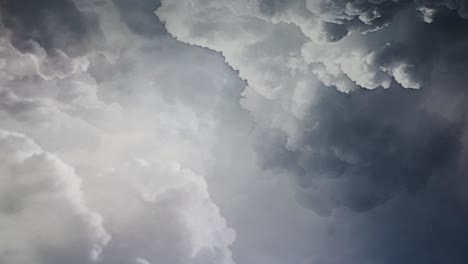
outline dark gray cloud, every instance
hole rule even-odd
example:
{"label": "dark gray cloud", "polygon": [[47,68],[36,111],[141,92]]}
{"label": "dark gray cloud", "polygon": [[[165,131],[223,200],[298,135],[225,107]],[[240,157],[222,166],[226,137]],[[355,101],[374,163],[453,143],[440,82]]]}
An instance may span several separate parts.
{"label": "dark gray cloud", "polygon": [[413,193],[424,188],[429,178],[437,173],[452,173],[462,147],[461,138],[465,130],[465,120],[461,116],[455,120],[449,120],[424,108],[422,100],[426,99],[416,92],[395,88],[390,91],[357,92],[350,95],[324,93],[320,100],[325,103],[314,110],[313,118],[309,119],[311,123],[310,132],[305,134],[304,147],[297,154],[297,164],[302,171],[298,176],[302,187],[311,191],[310,203],[314,207],[315,191],[327,195],[335,205],[344,205],[359,211],[368,210],[387,201],[402,190]]}
{"label": "dark gray cloud", "polygon": [[[466,157],[461,156],[464,146],[462,140],[466,130],[466,103],[465,88],[466,78],[460,76],[468,67],[467,53],[468,35],[464,34],[468,28],[468,22],[455,15],[453,11],[439,12],[432,24],[422,23],[415,25],[411,33],[414,37],[405,42],[397,43],[378,53],[376,64],[381,65],[391,64],[394,59],[403,58],[412,60],[426,86],[417,91],[407,90],[395,85],[387,90],[380,89],[373,91],[359,90],[346,95],[323,86],[319,89],[317,102],[301,125],[304,133],[298,150],[289,151],[285,149],[277,153],[290,152],[286,154],[281,154],[268,163],[274,165],[287,164],[286,168],[294,167],[301,186],[301,201],[322,213],[326,212],[330,213],[329,207],[344,205],[359,211],[365,211],[383,203],[402,191],[413,193],[424,188],[429,178],[435,174],[448,174],[457,173],[457,161]],[[431,104],[441,97],[448,97],[449,105]],[[261,156],[270,156],[273,154],[261,150]],[[331,199],[323,201],[322,194]]]}
{"label": "dark gray cloud", "polygon": [[144,0],[133,2],[126,0],[113,0],[122,18],[126,23],[133,31],[143,36],[152,37],[167,33],[163,25],[155,15],[153,11],[160,7],[160,1],[156,0]]}
{"label": "dark gray cloud", "polygon": [[11,43],[19,50],[23,52],[33,51],[32,42],[36,42],[48,52],[55,49],[59,49],[65,52],[70,56],[74,57],[83,55],[87,48],[96,43],[96,38],[99,34],[98,18],[89,14],[84,14],[77,9],[73,1],[69,0],[40,0],[36,1],[32,0],[5,0],[0,2],[0,11],[2,24],[11,32]]}
{"label": "dark gray cloud", "polygon": [[[1,38],[20,53],[31,57],[40,76],[45,79],[64,78],[70,74],[76,72],[78,68],[85,68],[89,66],[89,62],[86,57],[91,53],[105,52],[106,42],[102,34],[98,17],[91,12],[81,12],[72,0],[60,1],[32,1],[26,0],[12,1],[6,0],[0,2],[0,9],[2,34]],[[8,68],[12,63],[6,63]],[[20,72],[23,69],[15,69]]]}
{"label": "dark gray cloud", "polygon": [[417,195],[401,195],[382,207],[361,218],[356,219],[359,223],[354,231],[356,236],[361,236],[365,242],[355,253],[367,261],[388,264],[397,262],[405,264],[416,263],[435,263],[446,262],[460,264],[465,263],[468,258],[465,248],[468,243],[467,235],[468,231],[465,224],[468,218],[468,200],[460,194],[466,193],[466,185],[462,188],[456,186],[461,183],[454,177],[444,176],[432,178],[426,189]]}

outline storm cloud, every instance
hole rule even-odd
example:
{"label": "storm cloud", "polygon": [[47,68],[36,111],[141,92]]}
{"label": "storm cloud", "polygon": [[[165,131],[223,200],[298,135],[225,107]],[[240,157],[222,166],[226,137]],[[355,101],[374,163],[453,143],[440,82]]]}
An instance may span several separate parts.
{"label": "storm cloud", "polygon": [[[183,64],[191,58],[201,58],[205,65],[224,65],[199,50],[192,52],[166,35],[161,37],[154,27],[147,30],[156,36],[159,47],[152,45],[146,34],[132,31],[133,22],[122,18],[117,6],[111,1],[64,1],[3,1],[2,6],[2,66],[0,114],[2,118],[2,162],[2,209],[1,220],[2,238],[0,262],[8,264],[55,263],[233,263],[230,247],[236,236],[211,198],[204,175],[210,139],[197,134],[199,130],[214,133],[209,106],[194,109],[184,97],[183,79],[180,74],[176,81],[171,77],[154,90],[148,88],[168,72],[158,65],[166,61],[172,68],[182,66],[187,77],[202,71],[196,64]],[[220,89],[214,83],[230,83],[224,76],[210,76],[206,81],[206,94],[212,89]],[[164,50],[185,55],[178,61],[164,55]],[[107,45],[118,38],[120,46]],[[157,20],[152,13],[154,6],[149,5],[149,13]],[[146,58],[137,65],[135,61]],[[190,157],[198,152],[197,158]]]}
{"label": "storm cloud", "polygon": [[105,264],[225,264],[452,263],[466,264],[468,205],[467,186],[466,73],[468,66],[467,1],[383,0],[290,0],[190,0],[75,0],[57,1],[5,0],[0,4],[0,262],[8,264],[100,263]]}
{"label": "storm cloud", "polygon": [[[463,18],[463,2],[454,5],[403,1],[308,1],[301,3],[264,1],[241,5],[217,1],[199,2],[194,7],[175,1],[164,3],[157,13],[166,24],[168,30],[180,40],[221,51],[228,61],[248,83],[241,102],[259,122],[259,155],[264,157],[264,166],[274,168],[283,167],[297,175],[302,203],[324,214],[329,214],[331,208],[343,205],[359,211],[367,210],[384,203],[403,190],[413,193],[424,188],[431,175],[456,168],[456,161],[464,158],[461,154],[465,120],[463,102],[463,78],[457,77],[466,67],[466,51],[467,37],[465,33],[468,23]],[[315,28],[311,31],[305,30],[298,18],[321,21],[313,24],[333,24],[337,27],[346,27],[345,34],[333,27]],[[435,94],[441,89],[456,103],[449,106],[429,104],[440,96]],[[419,15],[421,8],[435,8],[430,23]],[[226,19],[250,25],[242,30],[225,24]],[[215,8],[225,16],[207,17],[202,14]],[[183,18],[176,15],[183,10],[193,15]],[[279,130],[274,136],[264,137],[263,133],[271,135],[270,128]],[[403,88],[421,89],[414,92]],[[332,36],[323,39],[315,36]],[[438,79],[444,79],[443,85]]]}

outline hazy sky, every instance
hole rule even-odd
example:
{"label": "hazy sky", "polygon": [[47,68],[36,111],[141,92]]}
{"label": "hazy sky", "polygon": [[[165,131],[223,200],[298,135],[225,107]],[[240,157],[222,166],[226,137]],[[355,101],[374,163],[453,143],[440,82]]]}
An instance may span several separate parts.
{"label": "hazy sky", "polygon": [[468,264],[468,85],[468,0],[39,0],[1,0],[0,5],[0,264],[437,264]]}

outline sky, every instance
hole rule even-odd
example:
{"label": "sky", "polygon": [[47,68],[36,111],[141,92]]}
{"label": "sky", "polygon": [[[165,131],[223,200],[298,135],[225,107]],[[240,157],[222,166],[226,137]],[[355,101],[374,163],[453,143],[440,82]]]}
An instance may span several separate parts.
{"label": "sky", "polygon": [[468,264],[468,129],[468,74],[468,0],[42,0],[0,0],[0,264],[400,264]]}

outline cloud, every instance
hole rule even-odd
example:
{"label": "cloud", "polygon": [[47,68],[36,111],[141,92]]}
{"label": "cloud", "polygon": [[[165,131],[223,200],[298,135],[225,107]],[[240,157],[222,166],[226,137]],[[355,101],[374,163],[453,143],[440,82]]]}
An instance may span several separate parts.
{"label": "cloud", "polygon": [[[437,41],[431,45],[422,45],[432,32],[438,31],[436,26],[427,26],[423,20],[418,18],[417,9],[430,8],[431,3],[413,3],[406,1],[295,1],[285,3],[274,1],[253,1],[245,4],[214,1],[197,2],[193,5],[173,1],[163,3],[156,13],[165,24],[169,32],[182,41],[222,52],[229,64],[239,71],[240,77],[246,79],[251,87],[264,96],[270,98],[280,96],[281,91],[295,87],[302,82],[312,83],[309,77],[313,75],[326,86],[334,86],[344,92],[349,92],[359,87],[373,89],[380,87],[388,88],[392,82],[407,88],[421,88],[431,69],[434,57],[422,55],[440,52],[441,44]],[[322,41],[320,35],[334,33],[336,28],[317,28],[324,23],[330,23],[336,26],[350,27],[342,37],[332,37],[336,42]],[[359,26],[355,28],[356,20],[372,28],[374,21],[385,21],[384,25],[377,26],[369,32],[361,30]],[[431,14],[440,18],[439,25],[453,12],[448,9],[441,9],[439,13]],[[466,23],[456,16],[452,16],[452,22],[457,19],[461,24]],[[311,24],[309,31],[304,29],[307,22]],[[232,23],[246,26],[240,27],[231,27]],[[258,57],[256,61],[249,61],[253,56]],[[192,16],[182,16],[186,12]],[[446,4],[454,9],[458,7]],[[208,17],[207,13],[216,14]],[[422,47],[423,52],[416,47]]]}
{"label": "cloud", "polygon": [[73,1],[69,0],[62,1],[58,0],[47,1],[43,0],[36,1],[28,0],[24,0],[12,1],[8,0],[2,2],[0,6],[0,12],[2,16],[1,22],[11,35],[11,42],[13,46],[23,53],[30,51],[35,49],[34,43],[38,43],[47,53],[56,49],[61,50],[71,57],[77,57],[83,55],[97,44],[96,42],[99,38],[100,33],[97,19],[88,13],[80,12]]}
{"label": "cloud", "polygon": [[160,1],[156,0],[144,0],[136,2],[130,2],[126,0],[114,0],[113,2],[122,19],[128,26],[133,32],[145,37],[153,37],[167,34],[162,24],[154,14],[154,13],[149,11],[156,10],[160,5]]}
{"label": "cloud", "polygon": [[30,139],[23,135],[8,131],[0,131],[1,178],[0,229],[2,233],[2,242],[0,248],[0,259],[2,263],[57,263],[63,261],[68,261],[74,263],[89,263],[93,260],[97,260],[104,247],[111,238],[102,225],[102,217],[90,209],[84,199],[79,178],[71,167],[52,154],[45,152]]}
{"label": "cloud", "polygon": [[148,264],[150,263],[146,260],[141,258],[137,258],[136,261],[137,264]]}
{"label": "cloud", "polygon": [[[0,245],[0,252],[14,248],[25,258],[17,259],[0,253],[0,262],[57,264],[72,261],[87,263],[100,252],[94,263],[110,264],[283,263],[426,263],[434,260],[464,263],[464,229],[466,200],[465,161],[466,153],[464,75],[466,56],[466,21],[461,18],[464,3],[444,1],[162,1],[127,1],[121,0],[33,1],[19,0],[0,3],[3,24],[0,41],[0,127],[10,142],[0,162],[14,168],[1,175],[32,180],[12,194],[9,182],[0,194],[11,197],[0,201],[11,214],[12,209],[34,210],[34,218],[15,213],[16,225],[7,223],[9,240]],[[50,206],[31,204],[30,197],[44,199]],[[42,223],[50,218],[60,220],[57,227]],[[36,235],[54,239],[31,239]],[[31,179],[44,179],[40,184]]]}
{"label": "cloud", "polygon": [[466,19],[468,18],[467,8],[468,6],[468,2],[463,0],[461,1],[443,1],[423,0],[417,0],[416,3],[424,8],[428,8],[435,11],[432,11],[428,13],[426,11],[426,15],[432,16],[431,15],[430,13],[437,12],[437,10],[439,10],[448,9],[457,11],[458,15],[463,18]]}
{"label": "cloud", "polygon": [[[108,197],[113,202],[109,203],[104,200],[96,201],[101,209],[109,220],[110,230],[115,233],[113,243],[104,251],[103,256],[105,263],[127,263],[132,257],[139,256],[151,263],[161,262],[182,263],[234,263],[229,247],[235,239],[235,232],[227,226],[226,220],[220,214],[219,209],[212,201],[204,178],[185,168],[175,161],[148,161],[140,158],[136,158],[119,167],[113,168],[96,181],[107,185],[100,188],[101,196]],[[121,193],[120,197],[114,197],[115,193]],[[119,202],[119,208],[112,204]]]}
{"label": "cloud", "polygon": [[[438,171],[455,166],[452,161],[459,158],[461,137],[464,133],[464,117],[459,115],[445,116],[446,106],[436,110],[427,105],[427,100],[434,100],[433,90],[443,89],[436,76],[464,68],[466,53],[460,47],[466,46],[467,40],[461,33],[467,22],[451,10],[463,10],[463,4],[448,5],[425,2],[394,1],[296,1],[285,3],[277,1],[254,1],[237,4],[219,1],[197,1],[190,5],[180,1],[164,1],[156,13],[174,37],[189,44],[202,46],[221,52],[228,62],[248,84],[242,95],[241,104],[256,118],[258,129],[258,151],[266,168],[282,168],[295,174],[299,182],[298,196],[302,203],[322,214],[329,214],[334,207],[345,206],[358,211],[365,211],[384,203],[403,190],[413,192],[424,188],[429,178]],[[432,23],[428,23],[416,13],[419,8],[437,8],[437,12],[431,15]],[[462,90],[458,77],[445,82],[454,88],[447,96],[456,98]],[[422,89],[415,93],[401,88]]]}
{"label": "cloud", "polygon": [[[14,17],[5,17],[0,46],[4,61],[1,66],[0,111],[2,129],[19,132],[34,140],[42,148],[52,153],[31,159],[41,163],[33,168],[33,161],[28,161],[23,170],[31,177],[42,168],[53,170],[46,183],[52,187],[39,185],[42,189],[37,191],[26,186],[20,191],[23,197],[38,196],[50,199],[51,210],[41,211],[33,206],[34,218],[19,215],[15,217],[36,229],[32,230],[19,226],[7,234],[15,244],[13,260],[9,255],[9,240],[0,246],[6,253],[0,261],[13,264],[34,262],[52,264],[74,261],[88,264],[88,255],[94,251],[96,263],[126,264],[145,261],[151,263],[234,263],[230,248],[236,237],[208,192],[207,181],[203,175],[213,160],[210,152],[218,126],[215,122],[217,112],[212,110],[223,107],[224,112],[237,105],[236,101],[223,104],[232,91],[215,92],[241,82],[223,71],[227,68],[221,59],[200,49],[193,50],[163,34],[155,33],[156,28],[148,27],[148,31],[134,32],[135,23],[151,24],[154,20],[134,21],[135,17],[121,20],[130,13],[120,13],[113,1],[82,1],[78,4],[53,2],[23,3],[5,2],[2,10],[11,11]],[[99,212],[99,220],[88,220],[105,229],[111,240],[93,236],[86,228],[87,215],[73,219],[75,198],[70,198],[71,209],[67,208],[68,195],[58,202],[53,199],[62,192],[76,192],[77,187],[90,212]],[[55,186],[54,179],[72,178],[78,186]],[[37,14],[28,15],[24,6],[37,5]],[[41,239],[51,232],[53,240],[34,242],[36,232]],[[46,224],[54,218],[58,219],[57,230]],[[11,151],[21,151],[21,144],[11,144]],[[121,45],[109,47],[104,45],[117,39]],[[180,59],[173,59],[174,53],[179,53]],[[212,69],[221,75],[209,75]],[[30,16],[35,17],[36,23],[31,23]],[[50,188],[58,193],[47,194]],[[49,31],[62,22],[58,29]],[[87,29],[92,24],[98,29]],[[147,13],[155,17],[150,8]],[[197,75],[205,78],[193,80]],[[197,62],[187,64],[192,59]]]}
{"label": "cloud", "polygon": [[[419,65],[408,56],[384,57],[388,49],[380,48],[390,42],[397,43],[407,36],[408,31],[403,28],[398,29],[399,34],[391,33],[382,39],[378,39],[360,29],[354,21],[358,21],[373,31],[380,29],[391,21],[386,16],[393,17],[398,11],[411,12],[407,1],[398,2],[390,1],[382,1],[378,3],[363,1],[352,1],[347,3],[340,1],[318,1],[294,1],[288,4],[279,4],[273,1],[253,1],[245,4],[214,1],[198,2],[193,6],[175,1],[163,3],[156,13],[165,24],[169,32],[182,41],[222,52],[229,64],[239,71],[240,77],[247,80],[249,84],[262,95],[270,98],[280,96],[281,91],[289,89],[302,82],[312,83],[310,79],[313,75],[326,86],[334,86],[345,93],[360,87],[371,89],[379,87],[388,87],[391,82],[396,82],[407,88],[419,88],[423,81],[420,73],[411,69]],[[375,13],[376,18],[364,18],[366,12]],[[254,56],[262,58],[253,62],[248,60]],[[350,71],[350,62],[356,65],[354,71]],[[233,23],[244,26],[240,27],[231,27]],[[395,23],[402,24],[410,21],[406,20]],[[188,12],[192,16],[182,16]],[[219,14],[209,16],[205,13]],[[269,9],[273,7],[274,11],[265,11]]]}

